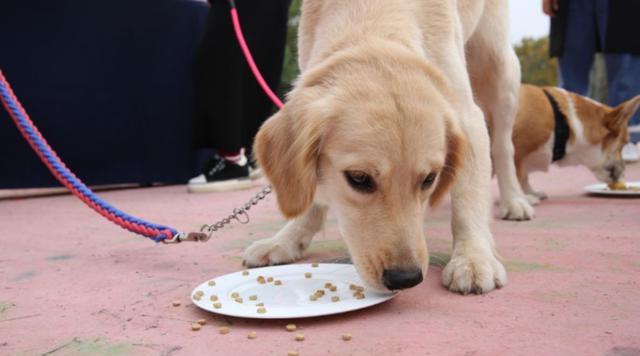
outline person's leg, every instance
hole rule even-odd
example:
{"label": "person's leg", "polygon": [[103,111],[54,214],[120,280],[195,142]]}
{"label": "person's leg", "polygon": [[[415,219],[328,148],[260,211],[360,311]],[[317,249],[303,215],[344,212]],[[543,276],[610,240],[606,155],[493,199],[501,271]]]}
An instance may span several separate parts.
{"label": "person's leg", "polygon": [[[640,93],[640,55],[636,55],[620,53],[609,53],[605,55],[607,71],[607,83],[608,87],[607,104],[611,106],[616,106]],[[635,126],[640,125],[640,113],[637,112],[629,121],[629,126]]]}
{"label": "person's leg", "polygon": [[246,69],[241,52],[238,48],[230,18],[228,2],[222,0],[212,1],[206,28],[197,51],[193,71],[194,93],[194,148],[213,148],[216,152],[205,165],[200,175],[190,180],[188,186],[189,192],[200,192],[219,191],[250,188],[249,171],[243,147],[245,126],[243,119],[244,109],[243,101],[244,89],[243,76]]}
{"label": "person's leg", "polygon": [[[607,71],[607,83],[608,87],[607,98],[607,104],[614,107],[636,95],[640,94],[640,55],[610,53],[605,55]],[[624,160],[628,162],[634,162],[640,160],[640,155],[636,145],[640,140],[640,114],[638,112],[629,120],[630,142],[623,147],[622,155]]]}
{"label": "person's leg", "polygon": [[206,28],[196,53],[193,71],[194,95],[194,148],[213,148],[228,152],[239,152],[244,143],[243,139],[244,125],[242,118],[244,109],[242,104],[243,88],[242,78],[245,71],[245,66],[241,52],[238,48],[230,18],[228,2],[222,0],[213,0],[211,6]]}
{"label": "person's leg", "polygon": [[583,95],[587,95],[589,87],[589,75],[593,62],[597,40],[597,33],[594,9],[594,0],[571,0],[567,2],[569,9],[565,33],[564,49],[562,55],[559,59],[560,85],[565,89]]}
{"label": "person's leg", "polygon": [[[270,88],[277,93],[280,84],[283,66],[288,26],[288,16],[291,0],[237,0],[238,10],[247,42],[257,65]],[[243,76],[243,105],[245,109],[243,113],[243,119],[245,126],[243,142],[250,154],[254,138],[263,122],[277,109],[258,84],[252,72],[247,69]],[[243,58],[242,62],[246,67],[246,62]]]}

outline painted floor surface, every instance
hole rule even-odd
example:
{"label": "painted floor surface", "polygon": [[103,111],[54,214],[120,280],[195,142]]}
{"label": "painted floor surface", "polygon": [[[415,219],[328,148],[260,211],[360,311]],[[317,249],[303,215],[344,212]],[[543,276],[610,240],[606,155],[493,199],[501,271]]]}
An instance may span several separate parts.
{"label": "painted floor surface", "polygon": [[[335,316],[294,321],[307,339],[299,343],[283,328],[288,321],[256,321],[221,317],[201,311],[188,302],[191,288],[212,277],[239,270],[242,252],[251,241],[271,236],[283,223],[272,196],[252,211],[249,225],[233,225],[205,244],[156,245],[107,223],[72,197],[64,196],[0,201],[0,355],[286,355],[290,349],[306,355],[640,355],[640,200],[587,197],[581,190],[595,178],[584,168],[564,168],[533,176],[532,184],[546,191],[550,198],[537,207],[537,219],[527,222],[495,221],[494,231],[498,249],[506,261],[510,281],[505,288],[481,296],[452,294],[439,285],[442,262],[450,254],[449,203],[427,213],[425,229],[433,263],[425,282],[390,301],[369,309]],[[103,192],[101,196],[131,214],[186,230],[224,216],[259,189],[258,182],[252,191],[197,195],[190,194],[181,186]],[[306,261],[319,261],[345,256],[346,250],[335,228],[335,217],[330,216],[325,231],[317,236],[307,254]],[[628,167],[626,180],[640,180],[640,163]],[[198,332],[189,330],[192,322],[203,317],[208,323]],[[222,336],[217,332],[220,325],[231,325],[231,333]],[[341,333],[352,333],[353,340],[346,342],[340,339]],[[258,334],[255,340],[246,339],[251,330]],[[183,303],[179,308],[170,304],[176,299]]]}

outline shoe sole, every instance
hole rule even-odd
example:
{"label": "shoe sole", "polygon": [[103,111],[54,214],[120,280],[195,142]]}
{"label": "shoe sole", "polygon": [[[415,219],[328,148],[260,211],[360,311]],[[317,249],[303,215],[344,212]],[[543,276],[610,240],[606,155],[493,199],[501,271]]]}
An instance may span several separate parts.
{"label": "shoe sole", "polygon": [[249,178],[252,180],[256,180],[262,178],[263,174],[261,169],[250,170]]}
{"label": "shoe sole", "polygon": [[215,182],[209,183],[188,185],[187,188],[190,193],[198,193],[219,192],[223,192],[227,191],[249,189],[253,187],[253,185],[250,179],[238,179],[234,180],[229,180],[221,182]]}

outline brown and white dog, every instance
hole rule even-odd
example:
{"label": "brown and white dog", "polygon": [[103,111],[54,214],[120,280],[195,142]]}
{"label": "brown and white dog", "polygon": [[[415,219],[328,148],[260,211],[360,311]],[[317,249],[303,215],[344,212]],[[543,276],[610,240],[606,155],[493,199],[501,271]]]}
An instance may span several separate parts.
{"label": "brown and white dog", "polygon": [[520,89],[519,104],[513,135],[515,150],[515,163],[519,181],[531,204],[537,204],[546,197],[546,193],[535,191],[530,185],[528,175],[534,171],[546,171],[553,162],[561,166],[582,165],[591,170],[597,179],[607,183],[618,181],[624,172],[624,164],[621,154],[622,148],[629,139],[627,124],[640,105],[640,95],[633,98],[613,108],[583,96],[555,87],[539,87],[524,84]]}
{"label": "brown and white dog", "polygon": [[[503,264],[498,260],[491,231],[491,154],[500,183],[502,216],[514,219],[529,219],[534,212],[517,182],[511,136],[517,105],[520,76],[519,64],[509,41],[509,14],[506,0],[306,0],[303,5],[299,33],[299,62],[301,74],[283,109],[266,121],[256,137],[255,150],[258,162],[274,187],[280,209],[290,221],[274,237],[255,242],[245,250],[244,263],[249,266],[288,263],[300,258],[314,236],[322,227],[329,207],[335,211],[338,227],[360,276],[370,286],[383,290],[409,288],[421,282],[428,267],[428,254],[424,233],[423,218],[427,206],[436,204],[451,188],[453,246],[452,257],[442,273],[442,283],[451,291],[483,293],[506,284],[507,278]],[[490,145],[487,126],[491,129],[493,141]]]}

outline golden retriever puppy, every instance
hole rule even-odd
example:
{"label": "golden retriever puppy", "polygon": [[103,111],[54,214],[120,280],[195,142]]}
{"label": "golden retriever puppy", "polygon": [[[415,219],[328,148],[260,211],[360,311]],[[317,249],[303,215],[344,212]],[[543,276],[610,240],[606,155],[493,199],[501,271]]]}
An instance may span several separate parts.
{"label": "golden retriever puppy", "polygon": [[[328,209],[334,209],[340,231],[360,276],[372,287],[382,290],[409,288],[421,282],[428,269],[428,251],[425,241],[423,220],[426,207],[437,203],[451,188],[453,245],[452,258],[443,270],[442,283],[452,291],[483,293],[506,284],[506,271],[498,259],[489,225],[491,218],[491,148],[483,111],[474,100],[474,94],[485,108],[494,140],[495,165],[505,189],[502,199],[504,211],[515,218],[530,218],[530,207],[519,187],[514,168],[511,135],[519,88],[519,65],[509,42],[507,1],[493,0],[467,0],[451,1],[429,0],[306,0],[303,5],[299,37],[299,62],[301,74],[283,109],[266,121],[256,137],[255,148],[257,159],[275,190],[280,210],[291,221],[273,237],[255,242],[245,251],[244,263],[249,266],[288,263],[300,258],[315,234],[321,229]],[[481,79],[475,87],[470,78]]]}

